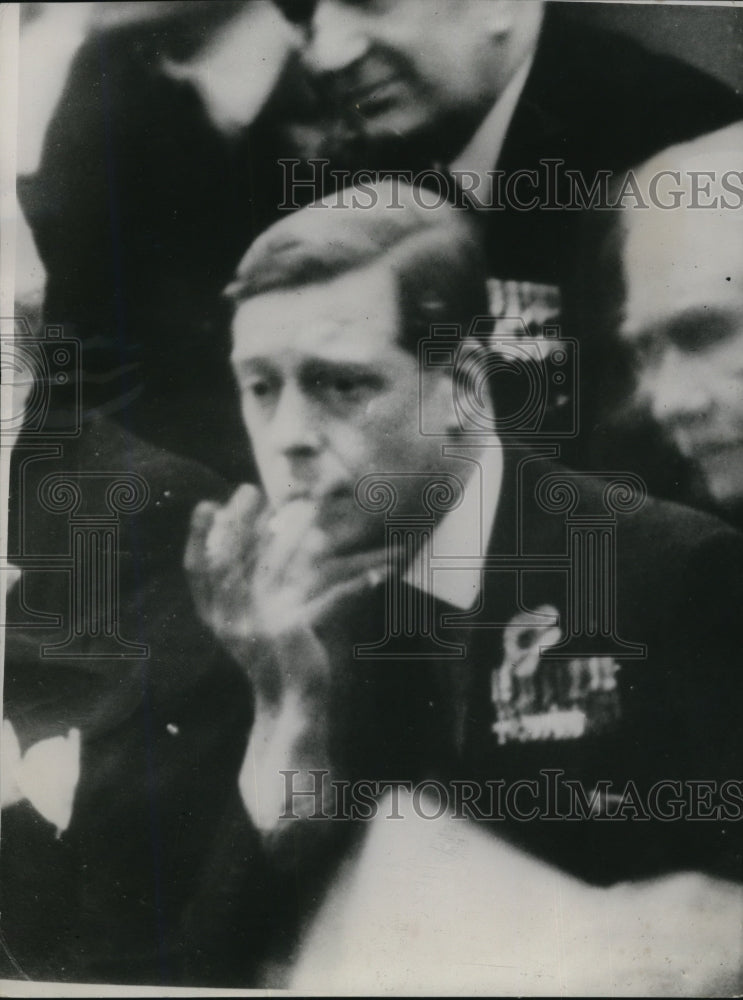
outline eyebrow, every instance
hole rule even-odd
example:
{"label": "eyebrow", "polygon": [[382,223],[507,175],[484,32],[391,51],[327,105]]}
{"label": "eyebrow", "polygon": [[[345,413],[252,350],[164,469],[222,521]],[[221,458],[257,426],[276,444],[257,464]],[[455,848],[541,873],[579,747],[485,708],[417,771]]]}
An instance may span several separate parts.
{"label": "eyebrow", "polygon": [[734,333],[736,325],[734,315],[730,312],[713,306],[708,309],[693,308],[674,318],[665,328],[666,336],[679,347],[690,349],[707,346],[723,341]]}
{"label": "eyebrow", "polygon": [[269,371],[273,368],[268,360],[258,355],[243,355],[237,354],[233,351],[230,356],[230,361],[232,365],[238,373],[259,370]]}
{"label": "eyebrow", "polygon": [[659,319],[656,323],[639,328],[626,327],[621,331],[623,337],[635,344],[660,336],[665,338],[683,350],[692,350],[709,346],[725,340],[734,335],[737,327],[737,318],[734,310],[711,306],[707,308],[695,306],[667,319]]}
{"label": "eyebrow", "polygon": [[299,368],[302,377],[311,379],[330,371],[335,371],[360,377],[382,377],[382,373],[375,369],[371,363],[361,362],[350,360],[330,358],[326,359],[310,358],[300,364]]}
{"label": "eyebrow", "polygon": [[[322,358],[310,357],[300,362],[297,371],[301,380],[311,382],[330,373],[337,373],[374,382],[380,385],[385,381],[385,373],[375,366],[373,362],[361,362],[349,359]],[[258,355],[238,357],[233,355],[231,360],[238,378],[257,373],[263,375],[275,377],[277,373],[276,366],[268,359]]]}

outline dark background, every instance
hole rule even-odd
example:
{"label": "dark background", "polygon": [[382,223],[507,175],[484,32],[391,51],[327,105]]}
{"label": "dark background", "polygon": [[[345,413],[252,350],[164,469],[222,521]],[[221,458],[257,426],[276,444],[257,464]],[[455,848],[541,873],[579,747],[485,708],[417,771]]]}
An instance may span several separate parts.
{"label": "dark background", "polygon": [[743,91],[743,8],[724,7],[707,0],[703,0],[693,6],[672,4],[667,2],[639,3],[605,3],[592,0],[551,0],[569,8],[572,15],[582,21],[620,31],[640,41],[649,48],[681,58],[734,87],[740,95]]}

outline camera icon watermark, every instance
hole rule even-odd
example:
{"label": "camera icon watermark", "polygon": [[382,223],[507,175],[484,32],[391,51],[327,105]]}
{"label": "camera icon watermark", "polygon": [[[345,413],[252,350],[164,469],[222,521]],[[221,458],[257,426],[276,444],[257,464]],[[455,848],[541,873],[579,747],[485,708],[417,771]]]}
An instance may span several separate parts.
{"label": "camera icon watermark", "polygon": [[1,322],[4,331],[8,327],[14,331],[12,336],[3,335],[0,339],[2,354],[3,381],[9,390],[10,405],[5,405],[0,415],[0,438],[38,439],[46,436],[71,438],[79,436],[81,425],[81,396],[82,374],[81,342],[77,338],[66,336],[61,326],[47,325],[37,334],[33,333],[27,320],[23,317]]}
{"label": "camera icon watermark", "polygon": [[452,381],[452,402],[458,433],[472,436],[497,434],[505,444],[513,440],[562,440],[575,437],[579,429],[579,345],[575,339],[562,336],[559,325],[545,325],[538,336],[532,336],[521,318],[509,318],[475,317],[467,332],[457,325],[431,327],[430,336],[419,342],[419,368],[420,434],[433,436],[442,434],[440,411],[428,406],[424,380],[433,371],[450,373]]}

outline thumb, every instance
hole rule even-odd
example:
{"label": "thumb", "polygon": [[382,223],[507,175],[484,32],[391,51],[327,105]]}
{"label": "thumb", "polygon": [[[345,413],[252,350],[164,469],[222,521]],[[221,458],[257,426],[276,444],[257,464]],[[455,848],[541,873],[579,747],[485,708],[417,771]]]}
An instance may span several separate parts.
{"label": "thumb", "polygon": [[219,506],[211,501],[203,501],[198,504],[192,513],[189,534],[186,544],[183,563],[196,606],[200,609],[205,608],[210,596],[209,570],[210,562],[207,553],[207,542]]}

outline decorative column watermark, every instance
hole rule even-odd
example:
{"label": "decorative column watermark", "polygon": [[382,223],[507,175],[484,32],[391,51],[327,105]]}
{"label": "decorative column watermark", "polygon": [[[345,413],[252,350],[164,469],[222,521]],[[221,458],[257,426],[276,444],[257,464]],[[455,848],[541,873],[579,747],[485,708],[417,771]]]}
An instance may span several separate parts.
{"label": "decorative column watermark", "polygon": [[[618,516],[634,513],[642,507],[647,497],[647,490],[641,478],[631,473],[575,473],[566,471],[546,475],[539,480],[536,490],[536,501],[545,512],[565,515],[566,536],[566,557],[555,561],[554,566],[563,563],[568,572],[567,604],[562,641],[550,648],[549,657],[573,657],[578,643],[584,655],[589,642],[591,655],[600,656],[645,657],[645,645],[624,641],[617,632],[616,556]],[[585,511],[579,487],[581,480],[602,481],[604,486],[601,498],[603,510]]]}
{"label": "decorative column watermark", "polygon": [[[434,529],[439,517],[461,505],[465,490],[460,479],[452,474],[440,473],[433,477],[428,473],[405,473],[368,474],[356,485],[356,501],[364,512],[385,515],[385,541],[388,563],[388,572],[385,579],[386,593],[383,637],[375,643],[357,645],[353,652],[357,658],[392,659],[422,659],[463,658],[465,651],[463,646],[445,640],[439,636],[432,582],[431,552]],[[412,479],[419,481],[418,510],[399,508],[400,492],[397,486]]]}
{"label": "decorative column watermark", "polygon": [[62,642],[44,644],[41,648],[42,657],[67,658],[145,658],[150,654],[148,645],[127,640],[120,633],[119,610],[119,522],[121,514],[133,514],[145,507],[149,498],[149,485],[140,475],[126,472],[64,472],[47,475],[39,484],[38,497],[41,506],[52,514],[69,514],[69,551],[65,561],[69,574],[68,634]]}

